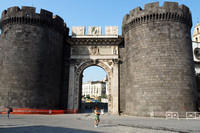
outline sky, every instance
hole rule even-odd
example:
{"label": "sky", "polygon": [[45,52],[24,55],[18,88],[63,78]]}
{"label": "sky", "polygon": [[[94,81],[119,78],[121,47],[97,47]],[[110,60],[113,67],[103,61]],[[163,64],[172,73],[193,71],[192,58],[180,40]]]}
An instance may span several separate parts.
{"label": "sky", "polygon": [[92,66],[87,68],[83,71],[83,82],[92,81],[97,81],[104,80],[107,74],[103,68],[96,66]]}
{"label": "sky", "polygon": [[[19,6],[21,9],[21,6],[31,6],[36,7],[36,12],[39,13],[41,8],[53,12],[54,15],[59,15],[65,22],[70,29],[70,36],[71,34],[71,30],[72,26],[86,26],[86,35],[88,30],[88,26],[102,26],[102,33],[105,34],[105,26],[118,26],[119,35],[121,35],[121,29],[123,17],[127,14],[133,9],[139,6],[143,9],[145,4],[156,2],[160,2],[160,6],[164,4],[164,0],[0,0],[0,12],[2,12],[8,8],[14,6]],[[183,4],[189,7],[191,11],[192,15],[193,23],[192,32],[193,34],[194,27],[200,19],[200,0],[166,0],[169,1],[178,2],[179,4]],[[106,72],[101,68],[97,69],[97,67],[89,67],[83,72],[84,76],[83,81],[97,80],[101,80],[105,78]]]}

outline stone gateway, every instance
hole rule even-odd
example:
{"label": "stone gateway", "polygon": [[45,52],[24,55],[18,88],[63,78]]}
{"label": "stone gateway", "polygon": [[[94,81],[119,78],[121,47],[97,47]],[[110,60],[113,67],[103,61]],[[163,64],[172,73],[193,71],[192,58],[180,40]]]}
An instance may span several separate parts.
{"label": "stone gateway", "polygon": [[101,32],[101,27],[90,26],[88,29],[88,35],[85,35],[85,26],[72,27],[72,35],[69,37],[69,30],[61,17],[55,16],[51,12],[41,9],[40,13],[35,13],[35,7],[12,7],[2,12],[0,23],[1,32],[0,43],[0,110],[9,105],[16,109],[21,108],[59,110],[61,109],[76,112],[81,108],[81,91],[83,71],[88,67],[93,66],[98,66],[104,69],[108,76],[108,109],[111,114],[123,114],[141,116],[149,116],[152,112],[158,116],[162,116],[168,111],[173,111],[183,113],[190,111],[196,111],[197,94],[192,50],[191,33],[192,19],[188,7],[172,2],[165,2],[162,7],[157,3],[146,4],[144,10],[139,7],[131,11],[123,18],[122,32],[122,36],[118,36],[118,27],[114,26],[109,26],[105,27],[105,36]]}

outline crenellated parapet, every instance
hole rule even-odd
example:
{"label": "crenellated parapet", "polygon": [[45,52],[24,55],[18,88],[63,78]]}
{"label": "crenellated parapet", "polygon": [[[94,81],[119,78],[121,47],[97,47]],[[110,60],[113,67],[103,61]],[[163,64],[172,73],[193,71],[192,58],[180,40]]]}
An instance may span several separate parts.
{"label": "crenellated parapet", "polygon": [[140,7],[138,7],[134,9],[124,16],[123,21],[122,31],[124,35],[129,29],[130,29],[137,25],[141,24],[146,23],[157,21],[176,21],[182,23],[184,23],[191,27],[192,26],[192,22],[191,13],[188,7],[184,5],[180,5],[179,7],[178,3],[174,2],[164,2],[163,6],[159,6],[159,2],[154,3],[146,4],[143,11]]}
{"label": "crenellated parapet", "polygon": [[53,29],[59,32],[63,32],[67,31],[66,26],[62,18],[57,15],[53,16],[53,13],[42,9],[41,8],[40,13],[37,13],[35,12],[36,8],[34,7],[28,7],[22,6],[21,10],[19,7],[15,6],[16,7],[11,7],[6,10],[3,11],[1,17],[0,23],[0,27],[1,29],[4,25],[11,24],[26,24],[35,25],[48,28]]}

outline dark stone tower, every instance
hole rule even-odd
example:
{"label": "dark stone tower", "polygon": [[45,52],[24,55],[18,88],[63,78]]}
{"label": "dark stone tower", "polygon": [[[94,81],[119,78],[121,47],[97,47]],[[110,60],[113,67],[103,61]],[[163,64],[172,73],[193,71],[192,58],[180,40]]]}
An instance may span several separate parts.
{"label": "dark stone tower", "polygon": [[196,86],[195,81],[191,39],[191,28],[192,24],[191,15],[189,9],[185,5],[178,6],[178,3],[169,2],[165,2],[163,6],[159,8],[159,3],[146,4],[144,10],[139,7],[131,11],[130,14],[126,15],[123,20],[123,25],[124,47],[120,49],[120,55],[122,62],[120,66],[120,109],[124,114],[143,116],[149,116],[150,112],[160,112],[156,115],[164,115],[166,111],[174,111],[178,112],[195,111],[195,92]]}
{"label": "dark stone tower", "polygon": [[16,108],[24,108],[47,109],[60,109],[60,95],[62,84],[63,51],[65,39],[66,31],[66,27],[63,21],[63,19],[58,16],[52,16],[52,13],[41,9],[41,14],[35,13],[35,7],[22,7],[21,9],[18,7],[12,7],[5,10],[2,14],[0,24],[1,31],[0,46],[0,107],[1,109],[8,105],[10,105]]}

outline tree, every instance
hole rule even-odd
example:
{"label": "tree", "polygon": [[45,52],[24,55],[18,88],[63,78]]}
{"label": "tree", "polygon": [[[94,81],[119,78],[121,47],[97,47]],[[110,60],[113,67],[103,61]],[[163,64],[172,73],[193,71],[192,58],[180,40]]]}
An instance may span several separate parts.
{"label": "tree", "polygon": [[107,95],[106,94],[102,94],[101,98],[107,98]]}
{"label": "tree", "polygon": [[86,99],[90,99],[90,96],[88,95],[86,95]]}
{"label": "tree", "polygon": [[101,97],[98,97],[98,101],[101,102]]}

